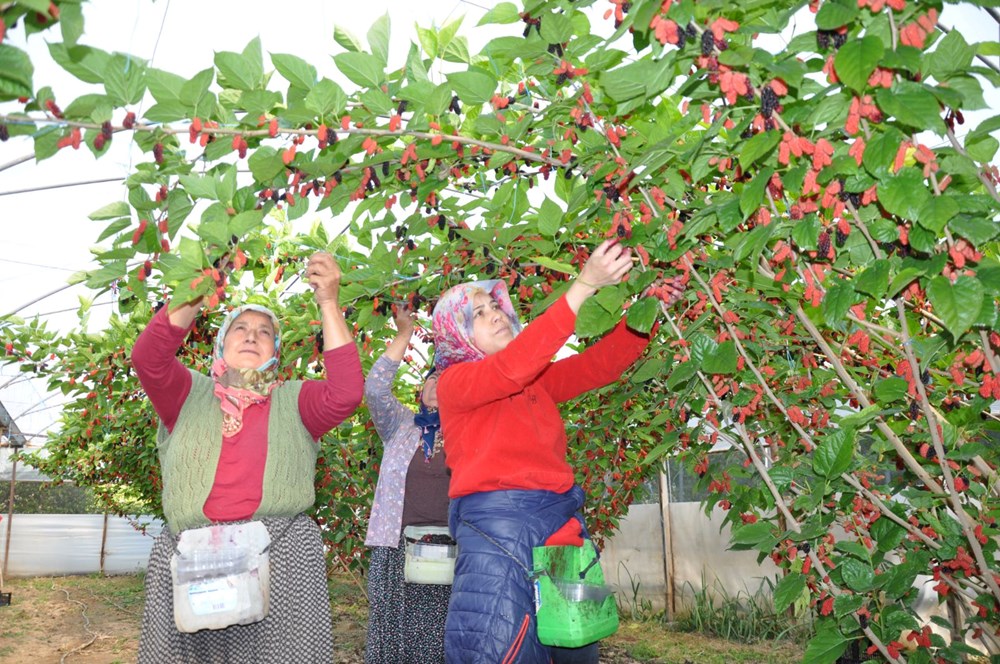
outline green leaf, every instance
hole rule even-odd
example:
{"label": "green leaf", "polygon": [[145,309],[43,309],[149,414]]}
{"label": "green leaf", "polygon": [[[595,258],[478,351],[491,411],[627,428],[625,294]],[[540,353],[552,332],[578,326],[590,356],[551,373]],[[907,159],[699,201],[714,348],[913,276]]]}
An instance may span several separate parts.
{"label": "green leaf", "polygon": [[576,275],[576,269],[571,265],[545,256],[539,255],[530,258],[530,260],[537,263],[545,268],[566,274],[572,275]]}
{"label": "green leaf", "polygon": [[927,294],[935,312],[953,338],[957,339],[970,328],[980,314],[984,292],[982,284],[974,277],[960,276],[953,285],[947,277],[937,276],[932,279],[927,287]]}
{"label": "green leaf", "polygon": [[545,15],[540,27],[540,32],[542,40],[548,44],[562,44],[569,41],[573,35],[572,25],[569,18],[565,15],[561,13],[550,13]]}
{"label": "green leaf", "polygon": [[918,223],[926,229],[939,235],[946,225],[959,211],[959,205],[952,196],[931,196],[920,209],[917,219]]}
{"label": "green leaf", "polygon": [[[853,22],[857,16],[858,10],[856,5],[832,1],[830,2],[824,2],[816,16],[816,24],[819,29],[826,30],[834,30]],[[846,48],[847,44],[840,48]]]}
{"label": "green leaf", "polygon": [[348,51],[353,52],[362,52],[364,49],[360,41],[351,33],[338,25],[334,25],[334,38],[335,42]]}
{"label": "green leaf", "polygon": [[936,80],[941,81],[948,79],[951,75],[965,72],[971,64],[975,54],[975,48],[969,45],[959,31],[952,30],[937,43],[933,51],[926,55],[928,73]]}
{"label": "green leaf", "polygon": [[905,398],[908,392],[908,382],[902,378],[893,376],[879,381],[875,384],[874,391],[874,395],[880,403],[890,403]]}
{"label": "green leaf", "polygon": [[794,602],[801,597],[806,587],[807,576],[797,572],[791,572],[782,578],[776,585],[773,592],[773,600],[775,612],[780,614]]}
{"label": "green leaf", "polygon": [[590,297],[582,306],[577,317],[575,329],[577,336],[581,338],[595,337],[611,329],[617,322],[619,317],[608,312]]}
{"label": "green leaf", "polygon": [[263,223],[264,216],[262,210],[248,210],[240,213],[231,218],[228,224],[228,233],[241,238],[247,233]]}
{"label": "green leaf", "polygon": [[[855,39],[847,41],[838,51],[833,63],[838,77],[843,83],[857,92],[861,92],[865,90],[869,78],[881,59],[885,50],[882,40],[874,36],[867,36],[859,40]],[[829,7],[844,7],[831,2],[826,2],[820,12]],[[820,17],[817,16],[817,25]]]}
{"label": "green leaf", "polygon": [[105,71],[104,86],[108,96],[112,98],[116,105],[122,106],[139,103],[146,91],[146,84],[145,80],[146,70],[145,63],[135,58],[127,58],[117,54],[111,58]]}
{"label": "green leaf", "polygon": [[436,32],[431,29],[425,28],[418,25],[416,28],[419,41],[422,49],[430,58],[434,59],[438,57],[439,53],[439,46]]}
{"label": "green leaf", "polygon": [[838,279],[829,285],[821,303],[821,311],[825,322],[828,327],[835,329],[841,329],[844,325],[847,311],[858,302],[857,294],[849,281]]}
{"label": "green leaf", "polygon": [[902,123],[921,130],[930,130],[939,135],[946,135],[946,129],[942,117],[939,103],[935,96],[924,86],[907,81],[898,81],[891,90],[882,88],[877,91],[876,96],[878,107],[889,115],[893,116]]}
{"label": "green leaf", "polygon": [[738,356],[734,341],[726,341],[719,344],[715,352],[705,356],[702,363],[702,368],[706,373],[717,374],[733,374],[737,369],[737,362]]}
{"label": "green leaf", "polygon": [[127,266],[125,261],[115,261],[109,263],[97,270],[89,273],[86,282],[87,288],[98,289],[102,289],[106,287],[116,280],[123,278],[126,274]]}
{"label": "green leaf", "polygon": [[88,215],[88,218],[95,221],[114,219],[131,216],[131,208],[125,201],[117,201],[102,207]]}
{"label": "green leaf", "polygon": [[1000,145],[1000,141],[990,135],[976,140],[966,140],[966,151],[971,159],[980,162],[988,163],[993,160]]}
{"label": "green leaf", "polygon": [[900,146],[905,137],[897,130],[893,129],[879,134],[867,143],[863,157],[863,164],[866,170],[874,176],[881,177],[888,173]]}
{"label": "green leaf", "polygon": [[660,312],[659,299],[652,297],[645,297],[640,299],[629,308],[627,314],[627,325],[632,329],[644,334],[650,331]]}
{"label": "green leaf", "polygon": [[300,57],[288,54],[271,54],[270,58],[278,73],[288,81],[291,86],[309,90],[316,83],[317,75],[316,68]]}
{"label": "green leaf", "polygon": [[865,592],[871,589],[875,576],[874,571],[870,565],[862,561],[855,558],[846,558],[837,566],[845,583],[849,588],[857,592]]}
{"label": "green leaf", "polygon": [[1000,227],[996,222],[975,216],[962,214],[954,218],[948,223],[948,227],[954,232],[969,240],[975,246],[980,246],[995,238],[1000,231]]}
{"label": "green leaf", "polygon": [[781,139],[781,131],[773,130],[758,133],[745,142],[740,150],[739,157],[739,162],[744,171],[752,164],[775,148]]}
{"label": "green leaf", "polygon": [[879,299],[883,297],[888,286],[888,282],[890,267],[888,260],[884,259],[875,259],[861,274],[857,275],[853,281],[854,289],[859,292],[865,293]]}
{"label": "green leaf", "polygon": [[51,43],[48,45],[50,54],[54,60],[68,72],[84,82],[94,84],[102,84],[106,68],[110,59],[110,55],[103,51],[92,47],[79,45],[68,48],[62,43]]}
{"label": "green leaf", "polygon": [[630,381],[634,383],[642,383],[662,373],[666,366],[664,361],[660,358],[650,358],[645,361],[634,371],[630,377]]}
{"label": "green leaf", "polygon": [[384,69],[378,59],[369,53],[361,52],[349,52],[334,56],[335,63],[341,73],[354,83],[364,88],[378,88],[384,80]]}
{"label": "green leaf", "polygon": [[538,217],[538,226],[539,232],[548,237],[554,237],[562,225],[563,211],[558,204],[547,198],[546,198],[540,207]]}
{"label": "green leaf", "polygon": [[521,20],[518,7],[514,3],[508,2],[501,2],[488,10],[476,25],[479,26],[490,24],[506,24],[515,23]]}
{"label": "green leaf", "polygon": [[320,117],[334,117],[340,115],[346,107],[347,97],[342,88],[331,80],[324,78],[317,83],[310,89],[305,98],[306,107]]}
{"label": "green leaf", "polygon": [[131,225],[131,218],[125,217],[127,218],[119,218],[110,224],[105,228],[97,239],[98,244],[99,243],[123,230]]}
{"label": "green leaf", "polygon": [[600,83],[603,90],[611,99],[621,102],[636,98],[645,94],[646,88],[644,80],[636,75],[638,67],[633,66],[646,63],[633,63],[633,65],[628,65],[609,71],[602,72],[600,76]]}
{"label": "green leaf", "polygon": [[904,168],[894,177],[878,182],[878,195],[879,201],[888,212],[905,219],[915,219],[924,203],[928,201],[931,195],[923,181],[920,171],[913,168]]}
{"label": "green leaf", "polygon": [[6,43],[0,43],[0,100],[11,100],[20,97],[30,97],[33,93],[32,87],[33,65],[28,55],[24,51]]}
{"label": "green leaf", "polygon": [[367,36],[371,52],[378,60],[380,64],[380,69],[384,69],[387,65],[388,61],[390,31],[390,17],[387,13],[377,19],[370,28]]}
{"label": "green leaf", "polygon": [[850,641],[838,630],[835,624],[825,622],[817,631],[816,635],[808,642],[802,661],[812,664],[834,664],[846,650]]}
{"label": "green leaf", "polygon": [[813,454],[813,468],[816,473],[829,479],[836,477],[850,468],[854,453],[854,434],[843,429],[840,429],[820,440]]}
{"label": "green leaf", "polygon": [[666,386],[667,390],[675,390],[696,375],[698,371],[698,365],[693,361],[687,361],[678,364],[671,373],[667,381]]}
{"label": "green leaf", "polygon": [[248,160],[248,164],[256,182],[269,183],[280,173],[284,172],[285,168],[281,155],[273,148],[269,146],[262,146],[251,154]]}
{"label": "green leaf", "polygon": [[925,274],[922,270],[913,267],[909,267],[901,270],[897,273],[889,287],[886,297],[893,297],[903,288],[909,284],[914,280]]}
{"label": "green leaf", "polygon": [[776,539],[772,533],[772,525],[766,521],[760,521],[755,523],[733,528],[731,539],[732,544],[737,544],[753,546]]}
{"label": "green leaf", "polygon": [[215,54],[214,62],[220,73],[224,86],[246,91],[254,90],[262,84],[263,74],[262,56],[259,37],[255,37],[248,44],[242,53],[224,52],[219,52]]}
{"label": "green leaf", "polygon": [[802,219],[793,227],[791,235],[794,243],[798,249],[803,251],[816,250],[818,246],[818,239],[820,232],[820,224],[818,219],[815,215],[811,215]]}
{"label": "green leaf", "polygon": [[497,85],[497,80],[493,75],[483,70],[471,67],[468,71],[452,73],[445,75],[448,82],[464,104],[478,106],[488,102],[492,97]]}
{"label": "green leaf", "polygon": [[766,189],[774,171],[771,167],[763,169],[753,177],[750,183],[745,186],[740,197],[740,209],[744,216],[744,218],[748,217],[759,208],[764,199]]}
{"label": "green leaf", "polygon": [[863,606],[865,599],[864,595],[855,595],[841,594],[836,597],[834,601],[834,615],[839,618],[853,614]]}
{"label": "green leaf", "polygon": [[81,4],[74,2],[64,2],[59,5],[59,23],[64,44],[71,47],[77,45],[79,39],[82,35],[84,31],[84,21]]}

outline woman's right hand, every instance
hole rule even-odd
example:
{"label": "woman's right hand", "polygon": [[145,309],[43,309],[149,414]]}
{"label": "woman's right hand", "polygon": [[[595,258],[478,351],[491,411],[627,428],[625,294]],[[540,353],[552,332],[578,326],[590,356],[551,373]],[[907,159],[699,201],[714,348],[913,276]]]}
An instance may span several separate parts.
{"label": "woman's right hand", "polygon": [[414,333],[416,314],[410,305],[407,303],[405,304],[400,304],[395,307],[394,320],[396,327],[398,336],[406,335],[408,337]]}
{"label": "woman's right hand", "polygon": [[584,265],[578,277],[574,280],[566,294],[566,301],[572,311],[577,313],[585,300],[593,295],[600,287],[612,285],[619,283],[631,269],[633,264],[631,249],[618,243],[616,239],[609,239],[601,243],[594,251]]}
{"label": "woman's right hand", "polygon": [[619,283],[633,266],[631,249],[618,243],[616,239],[609,239],[600,244],[594,251],[581,270],[577,280],[584,285],[594,289]]}

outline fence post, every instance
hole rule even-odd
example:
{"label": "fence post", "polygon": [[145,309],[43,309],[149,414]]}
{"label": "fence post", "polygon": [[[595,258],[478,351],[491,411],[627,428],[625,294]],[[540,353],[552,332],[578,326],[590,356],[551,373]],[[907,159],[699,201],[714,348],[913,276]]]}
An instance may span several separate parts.
{"label": "fence post", "polygon": [[106,542],[107,538],[109,516],[106,510],[104,514],[102,534],[102,539],[100,553],[100,573],[104,576],[105,568]]}
{"label": "fence post", "polygon": [[659,481],[664,560],[664,575],[666,595],[665,600],[665,616],[668,621],[672,621],[676,610],[674,592],[674,578],[673,541],[670,514],[670,498],[669,479],[665,471],[668,462],[664,460],[659,473]]}

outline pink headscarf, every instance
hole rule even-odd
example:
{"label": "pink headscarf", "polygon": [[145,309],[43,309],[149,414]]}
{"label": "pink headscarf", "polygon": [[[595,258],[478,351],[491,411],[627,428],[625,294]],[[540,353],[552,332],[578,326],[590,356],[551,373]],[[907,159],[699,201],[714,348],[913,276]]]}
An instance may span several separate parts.
{"label": "pink headscarf", "polygon": [[456,363],[483,359],[486,355],[474,345],[472,330],[473,320],[472,316],[473,298],[476,293],[484,292],[497,301],[501,309],[510,319],[515,337],[521,331],[521,326],[508,293],[506,283],[501,280],[486,280],[457,285],[446,291],[441,297],[435,307],[432,316],[435,353],[434,365],[439,372]]}

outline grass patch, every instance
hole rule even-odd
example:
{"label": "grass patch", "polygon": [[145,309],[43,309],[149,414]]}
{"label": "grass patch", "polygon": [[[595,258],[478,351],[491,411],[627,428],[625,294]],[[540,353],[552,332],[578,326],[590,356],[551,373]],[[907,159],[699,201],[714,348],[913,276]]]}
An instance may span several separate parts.
{"label": "grass patch", "polygon": [[767,589],[763,585],[756,592],[742,591],[732,595],[717,582],[710,588],[703,580],[699,590],[686,583],[693,597],[689,609],[678,617],[675,627],[680,631],[700,633],[731,641],[750,644],[763,642],[788,641],[803,643],[811,636],[811,625],[805,622],[797,624],[790,621],[787,615],[774,612],[772,597],[773,584],[767,579]]}

